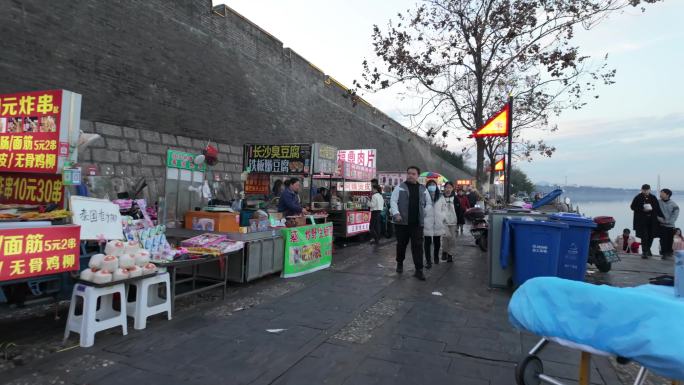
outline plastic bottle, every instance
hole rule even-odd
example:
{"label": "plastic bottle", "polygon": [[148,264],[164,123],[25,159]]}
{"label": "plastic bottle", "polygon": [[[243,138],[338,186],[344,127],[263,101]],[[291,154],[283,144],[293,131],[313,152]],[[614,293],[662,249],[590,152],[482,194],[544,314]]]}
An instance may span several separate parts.
{"label": "plastic bottle", "polygon": [[675,297],[684,297],[684,250],[678,250],[675,254],[675,262],[674,281]]}

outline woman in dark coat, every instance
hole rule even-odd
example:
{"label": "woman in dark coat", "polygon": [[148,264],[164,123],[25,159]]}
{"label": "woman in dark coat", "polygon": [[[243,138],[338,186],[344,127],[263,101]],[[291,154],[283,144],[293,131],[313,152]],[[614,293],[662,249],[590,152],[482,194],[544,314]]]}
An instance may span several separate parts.
{"label": "woman in dark coat", "polygon": [[658,200],[654,195],[650,193],[650,185],[644,184],[641,189],[641,193],[634,197],[630,207],[634,213],[633,220],[633,226],[637,237],[641,238],[642,250],[642,258],[645,259],[652,256],[651,247],[654,239],[657,235],[659,224],[657,217],[661,215]]}

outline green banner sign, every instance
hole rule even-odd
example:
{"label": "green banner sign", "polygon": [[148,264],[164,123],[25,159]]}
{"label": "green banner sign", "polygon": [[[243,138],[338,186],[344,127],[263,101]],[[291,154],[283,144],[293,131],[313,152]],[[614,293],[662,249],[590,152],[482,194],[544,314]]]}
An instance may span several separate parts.
{"label": "green banner sign", "polygon": [[284,267],[282,276],[285,278],[296,277],[327,268],[331,265],[332,257],[333,227],[332,223],[321,224],[283,229],[281,231],[285,244]]}
{"label": "green banner sign", "polygon": [[167,150],[167,167],[171,168],[175,168],[193,171],[202,171],[202,172],[206,170],[206,165],[204,162],[200,165],[196,164],[194,160],[197,155],[195,154],[189,153],[173,150]]}

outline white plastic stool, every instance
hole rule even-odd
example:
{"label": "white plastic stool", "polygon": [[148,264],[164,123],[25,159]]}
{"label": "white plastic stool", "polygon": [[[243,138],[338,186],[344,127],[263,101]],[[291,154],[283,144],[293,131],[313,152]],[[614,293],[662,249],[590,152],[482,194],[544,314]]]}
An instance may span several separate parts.
{"label": "white plastic stool", "polygon": [[[128,315],[134,318],[134,328],[137,330],[145,329],[147,318],[154,315],[167,312],[168,321],[172,319],[170,277],[169,273],[161,273],[154,276],[140,280],[130,284],[136,287],[136,301],[127,303]],[[159,297],[159,285],[165,285],[166,293],[166,298]]]}
{"label": "white plastic stool", "polygon": [[[64,343],[68,339],[70,332],[75,332],[80,334],[80,347],[90,347],[94,345],[94,341],[95,333],[107,329],[122,326],[123,335],[127,335],[127,319],[125,302],[126,298],[125,286],[121,284],[100,288],[82,284],[76,284],[73,289],[64,338]],[[116,293],[120,294],[121,302],[121,311],[117,311],[113,309],[113,298]],[[77,297],[83,297],[83,313],[80,315],[75,315]],[[100,309],[97,308],[98,297],[100,300]]]}

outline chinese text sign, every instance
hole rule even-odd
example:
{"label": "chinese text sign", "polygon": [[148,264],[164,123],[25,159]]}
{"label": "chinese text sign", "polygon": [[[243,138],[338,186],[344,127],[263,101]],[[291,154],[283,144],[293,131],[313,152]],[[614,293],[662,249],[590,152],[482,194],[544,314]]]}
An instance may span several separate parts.
{"label": "chinese text sign", "polygon": [[4,229],[0,234],[0,281],[5,281],[58,273],[79,269],[80,241],[79,236],[80,226],[50,226],[49,227],[10,229]]}

